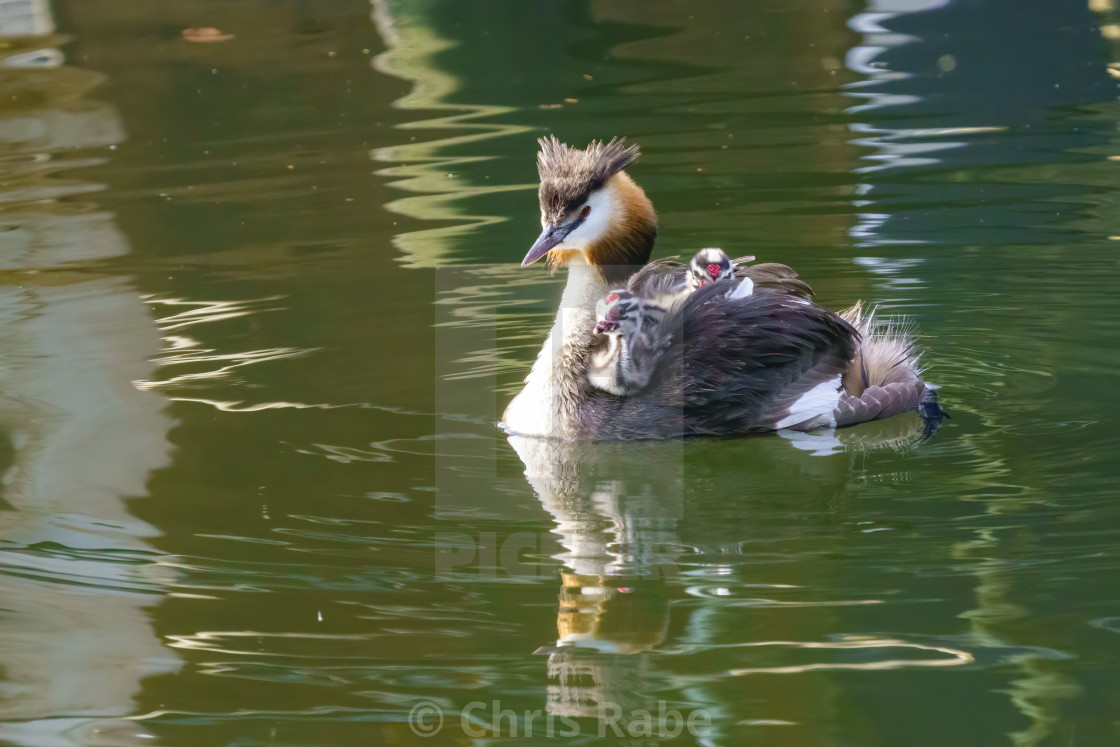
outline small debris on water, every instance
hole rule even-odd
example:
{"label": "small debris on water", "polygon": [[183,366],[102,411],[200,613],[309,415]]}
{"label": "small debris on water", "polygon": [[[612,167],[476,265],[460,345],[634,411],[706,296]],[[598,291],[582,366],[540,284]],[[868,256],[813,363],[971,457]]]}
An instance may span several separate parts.
{"label": "small debris on water", "polygon": [[202,27],[198,28],[190,28],[184,29],[181,33],[182,38],[187,41],[197,43],[207,43],[228,41],[236,37],[235,35],[222,33],[219,29],[211,27]]}

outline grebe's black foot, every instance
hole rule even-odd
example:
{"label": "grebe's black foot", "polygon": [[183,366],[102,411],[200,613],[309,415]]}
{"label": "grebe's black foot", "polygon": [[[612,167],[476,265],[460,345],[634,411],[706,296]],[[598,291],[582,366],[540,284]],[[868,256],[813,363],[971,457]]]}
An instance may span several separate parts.
{"label": "grebe's black foot", "polygon": [[923,441],[932,438],[941,427],[943,419],[951,419],[948,413],[941,407],[935,390],[927,386],[918,406],[918,411],[924,423],[923,434]]}

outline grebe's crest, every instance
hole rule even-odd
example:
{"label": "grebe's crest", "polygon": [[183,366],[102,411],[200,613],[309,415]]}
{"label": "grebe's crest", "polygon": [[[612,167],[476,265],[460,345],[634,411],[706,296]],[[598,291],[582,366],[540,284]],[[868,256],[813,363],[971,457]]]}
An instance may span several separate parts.
{"label": "grebe's crest", "polygon": [[538,160],[542,232],[522,261],[522,266],[527,266],[546,256],[552,270],[578,261],[593,266],[603,282],[613,285],[623,281],[649,260],[657,232],[657,217],[647,196],[626,174],[625,169],[638,158],[639,149],[618,138],[608,142],[594,141],[584,150],[563,144],[553,136],[542,140]]}
{"label": "grebe's crest", "polygon": [[594,140],[583,150],[562,143],[554,136],[539,139],[540,148],[537,160],[540,181],[539,196],[543,220],[548,223],[557,223],[569,213],[582,207],[592,192],[602,187],[608,179],[627,168],[638,159],[640,153],[638,145],[626,145],[625,138],[616,138],[606,143]]}

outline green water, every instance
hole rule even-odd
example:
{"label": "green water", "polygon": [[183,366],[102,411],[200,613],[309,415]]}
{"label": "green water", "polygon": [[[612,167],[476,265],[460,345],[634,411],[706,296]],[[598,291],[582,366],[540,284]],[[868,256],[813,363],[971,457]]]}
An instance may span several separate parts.
{"label": "green water", "polygon": [[[1117,84],[1109,65],[1120,58],[1112,3],[1053,0],[763,0],[759,2],[284,0],[59,0],[25,28],[4,15],[0,98],[0,743],[15,745],[337,745],[666,743],[820,746],[1120,744],[1120,563],[1115,373],[1120,366]],[[827,436],[542,448],[508,442],[493,425],[540,346],[564,278],[516,266],[537,233],[534,138],[553,132],[570,143],[627,134],[645,153],[632,172],[661,213],[660,256],[712,245],[797,267],[831,309],[863,299],[915,320],[951,420],[926,444],[908,417]],[[235,36],[224,43],[189,44],[179,32],[206,25]]]}

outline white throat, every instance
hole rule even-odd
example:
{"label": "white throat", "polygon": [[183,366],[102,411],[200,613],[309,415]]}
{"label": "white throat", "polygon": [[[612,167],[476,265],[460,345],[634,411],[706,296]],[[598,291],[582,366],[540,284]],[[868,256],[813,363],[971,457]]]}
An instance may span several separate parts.
{"label": "white throat", "polygon": [[564,437],[571,435],[573,401],[564,394],[573,390],[572,383],[576,374],[572,369],[574,359],[588,344],[594,331],[596,302],[608,293],[610,288],[598,270],[588,265],[581,255],[576,255],[568,264],[568,279],[553,326],[525,382],[524,388],[510,403],[502,418],[507,429],[519,435]]}

